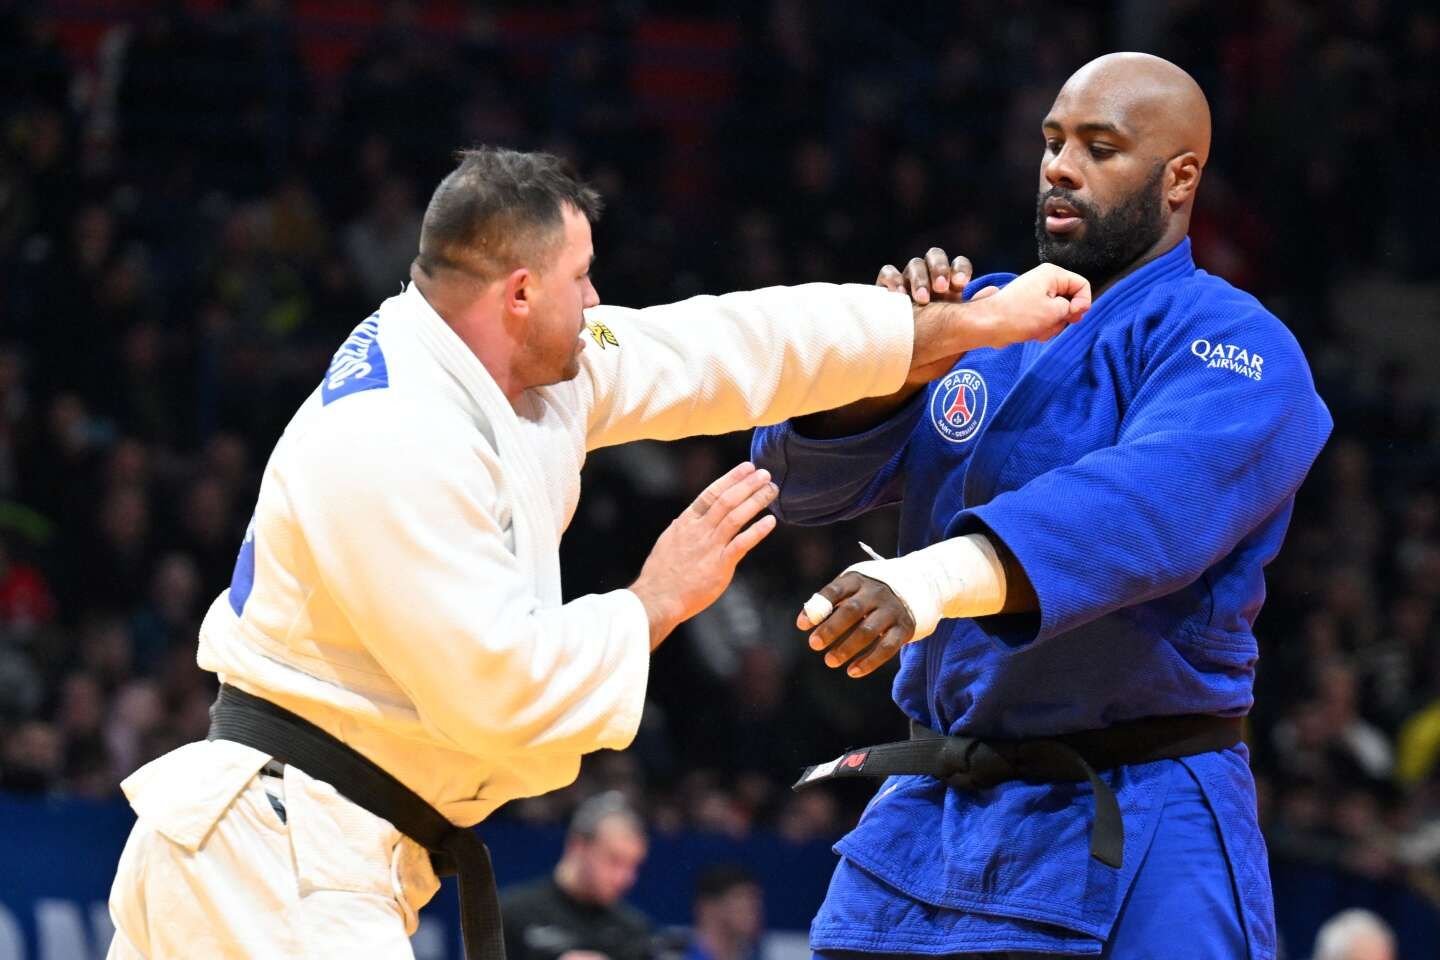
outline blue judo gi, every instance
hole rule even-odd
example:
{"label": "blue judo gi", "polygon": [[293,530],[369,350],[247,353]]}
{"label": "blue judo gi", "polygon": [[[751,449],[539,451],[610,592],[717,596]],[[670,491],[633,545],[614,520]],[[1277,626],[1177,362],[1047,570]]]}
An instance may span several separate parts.
{"label": "blue judo gi", "polygon": [[[899,501],[901,554],[977,530],[1004,542],[1027,572],[1040,602],[1038,614],[942,621],[933,636],[903,648],[893,697],[905,715],[943,733],[998,737],[1038,737],[1098,728],[1129,719],[1192,713],[1238,716],[1250,711],[1257,649],[1253,628],[1265,594],[1262,568],[1279,552],[1297,491],[1333,425],[1296,340],[1256,299],[1194,266],[1188,239],[1106,290],[1085,318],[1049,342],[973,351],[887,421],[856,437],[806,438],[784,423],[756,431],[751,454],[780,484],[775,511],[784,522],[828,523]],[[1116,794],[1126,824],[1123,866],[1115,870],[1088,855],[1093,795],[1088,783],[1009,783],[970,793],[922,776],[889,777],[836,852],[843,856],[810,934],[816,951],[939,955],[1014,951],[1119,957],[1272,958],[1276,951],[1271,890],[1246,749],[1124,767],[1101,774]],[[1147,906],[1172,883],[1186,887],[1194,913],[1158,916]],[[964,294],[1014,279],[998,273],[972,281]]]}

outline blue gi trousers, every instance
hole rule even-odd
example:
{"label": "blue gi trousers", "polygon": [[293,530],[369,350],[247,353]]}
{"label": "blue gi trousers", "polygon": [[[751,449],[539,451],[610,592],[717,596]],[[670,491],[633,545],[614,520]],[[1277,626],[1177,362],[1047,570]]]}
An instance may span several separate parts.
{"label": "blue gi trousers", "polygon": [[[1230,871],[1213,814],[1191,774],[1176,777],[1154,837],[1107,940],[1098,954],[1078,952],[1065,954],[1021,952],[949,954],[923,954],[929,960],[944,956],[976,960],[1037,960],[1067,956],[1098,956],[1104,960],[1231,960],[1253,956],[1248,947]],[[818,950],[813,956],[819,960],[876,960],[877,956],[915,957],[921,954],[884,954]],[[836,870],[859,873],[857,868],[843,860]]]}

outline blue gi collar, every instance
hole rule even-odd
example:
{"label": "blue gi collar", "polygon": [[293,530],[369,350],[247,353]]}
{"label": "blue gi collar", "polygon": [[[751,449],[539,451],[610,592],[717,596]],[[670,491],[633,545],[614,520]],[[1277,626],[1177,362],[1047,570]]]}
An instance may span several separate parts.
{"label": "blue gi collar", "polygon": [[1160,284],[1189,276],[1196,272],[1188,236],[1175,247],[1131,273],[1102,294],[1081,321],[1061,332],[1029,369],[1025,371],[999,407],[993,420],[979,438],[964,480],[964,506],[973,507],[992,499],[1001,468],[1018,442],[1060,384],[1074,382],[1070,375],[1089,353],[1103,326],[1113,317],[1138,304],[1151,289]]}
{"label": "blue gi collar", "polygon": [[[1131,295],[1165,281],[1176,279],[1193,274],[1196,268],[1192,257],[1190,240],[1187,235],[1173,248],[1120,280],[1095,301],[1095,308],[1099,309],[1102,305],[1108,308],[1115,302],[1129,299]],[[1087,315],[1086,322],[1092,318]]]}

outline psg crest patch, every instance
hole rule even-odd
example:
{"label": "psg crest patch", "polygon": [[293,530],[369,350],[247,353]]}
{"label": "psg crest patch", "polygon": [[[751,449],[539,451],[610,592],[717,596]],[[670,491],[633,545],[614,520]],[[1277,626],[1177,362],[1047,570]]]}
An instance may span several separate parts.
{"label": "psg crest patch", "polygon": [[973,369],[954,370],[938,383],[930,399],[930,413],[933,424],[941,436],[950,442],[959,444],[970,440],[979,430],[983,422],[988,402],[988,391],[983,377]]}

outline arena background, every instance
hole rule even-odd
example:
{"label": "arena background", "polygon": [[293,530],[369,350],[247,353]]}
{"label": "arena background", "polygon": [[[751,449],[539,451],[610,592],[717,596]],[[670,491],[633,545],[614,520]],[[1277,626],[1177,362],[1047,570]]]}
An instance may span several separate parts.
{"label": "arena background", "polygon": [[[880,266],[939,244],[987,269],[1029,266],[1040,117],[1072,69],[1108,49],[1143,49],[1172,58],[1195,74],[1214,105],[1215,144],[1192,230],[1198,263],[1260,296],[1301,338],[1338,428],[1303,492],[1259,628],[1263,654],[1250,736],[1287,957],[1307,958],[1317,925],[1343,906],[1369,906],[1397,928],[1403,958],[1440,956],[1440,644],[1436,418],[1440,249],[1429,199],[1440,148],[1440,21],[1427,3],[1265,1],[889,3],[489,4],[250,0],[0,3],[0,960],[100,958],[110,933],[102,902],[130,819],[116,783],[145,760],[204,734],[213,681],[193,666],[196,622],[229,575],[268,449],[345,334],[405,278],[424,201],[458,146],[487,142],[572,156],[610,203],[597,234],[597,286],[606,301],[639,306],[709,292],[818,279],[870,282]],[[798,602],[859,554],[855,542],[894,543],[893,515],[839,528],[778,531],[743,568],[728,594],[656,655],[644,728],[630,751],[592,756],[572,789],[508,806],[483,826],[505,883],[549,870],[574,803],[601,788],[629,792],[652,826],[654,847],[631,899],[663,924],[688,923],[691,878],[707,863],[740,859],[763,879],[773,958],[803,952],[803,932],[834,862],[827,845],[854,820],[866,790],[793,795],[785,788],[803,762],[903,733],[884,676],[858,683],[825,670],[790,625]],[[570,595],[627,584],[657,533],[706,480],[746,454],[745,436],[636,446],[596,454],[562,558]],[[416,947],[422,960],[456,955],[451,891],[430,908]],[[1221,522],[1196,503],[1194,523]]]}

